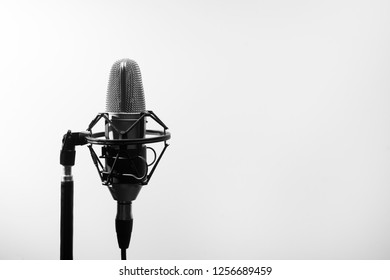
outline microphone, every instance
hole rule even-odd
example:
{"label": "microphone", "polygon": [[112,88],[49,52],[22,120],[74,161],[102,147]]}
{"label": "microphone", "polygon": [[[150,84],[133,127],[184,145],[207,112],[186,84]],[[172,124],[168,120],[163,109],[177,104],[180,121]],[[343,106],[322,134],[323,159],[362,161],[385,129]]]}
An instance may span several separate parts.
{"label": "microphone", "polygon": [[[145,110],[145,100],[140,69],[138,65],[135,61],[128,59],[123,59],[115,62],[111,68],[106,99],[106,109],[110,122],[106,120],[105,131],[105,135],[106,139],[137,139],[145,137],[145,118],[137,122],[141,115]],[[133,219],[131,211],[132,201],[135,200],[147,178],[146,146],[143,144],[134,144],[130,145],[110,146],[104,147],[105,162],[106,170],[112,174],[112,181],[109,185],[109,189],[113,197],[117,202],[117,213],[115,224],[117,234],[118,244],[122,252],[122,259],[125,259],[125,252],[129,245],[133,223]],[[120,132],[129,131],[126,133],[118,133],[118,129]],[[133,129],[128,130],[133,126]]]}
{"label": "microphone", "polygon": [[[129,59],[123,59],[115,62],[111,69],[108,86],[106,101],[106,110],[108,114],[108,119],[105,125],[105,138],[117,140],[128,139],[141,139],[145,137],[145,119],[138,121],[141,113],[145,112],[145,100],[140,70],[136,62]],[[106,146],[103,152],[105,156],[105,163],[107,172],[115,171],[112,174],[112,181],[109,185],[109,189],[114,199],[118,201],[131,201],[136,199],[140,190],[146,179],[147,164],[146,159],[146,146],[142,144],[133,144],[130,145]],[[128,130],[126,133],[122,133]],[[113,168],[115,162],[115,168]]]}
{"label": "microphone", "polygon": [[[122,259],[126,259],[126,250],[129,246],[133,222],[131,210],[133,200],[137,198],[142,186],[147,185],[153,174],[168,145],[166,141],[170,139],[170,135],[167,131],[168,127],[160,120],[154,112],[145,110],[145,100],[140,69],[136,61],[129,59],[122,59],[115,62],[112,67],[110,73],[106,99],[106,112],[98,114],[92,121],[87,129],[89,135],[85,137],[93,161],[97,169],[103,185],[107,186],[113,198],[117,203],[117,213],[115,221],[118,243],[121,250]],[[152,147],[145,145],[164,141],[164,147],[158,156]],[[92,129],[101,119],[105,119],[104,132],[93,133]],[[156,130],[146,129],[147,118],[151,119],[164,129]],[[153,152],[154,157],[151,163],[147,162],[147,149]],[[101,145],[101,157],[97,155],[92,145]],[[99,160],[104,159],[104,164]]]}

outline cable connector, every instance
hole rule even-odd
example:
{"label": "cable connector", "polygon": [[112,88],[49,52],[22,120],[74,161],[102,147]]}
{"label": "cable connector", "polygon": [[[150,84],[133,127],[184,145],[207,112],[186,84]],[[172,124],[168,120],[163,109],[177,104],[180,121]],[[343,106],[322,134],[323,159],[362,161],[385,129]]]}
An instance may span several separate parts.
{"label": "cable connector", "polygon": [[118,244],[121,250],[122,254],[122,260],[126,259],[126,250],[129,246],[133,225],[133,219],[131,209],[131,205],[132,207],[131,201],[121,202],[123,201],[118,201],[117,214],[115,222]]}

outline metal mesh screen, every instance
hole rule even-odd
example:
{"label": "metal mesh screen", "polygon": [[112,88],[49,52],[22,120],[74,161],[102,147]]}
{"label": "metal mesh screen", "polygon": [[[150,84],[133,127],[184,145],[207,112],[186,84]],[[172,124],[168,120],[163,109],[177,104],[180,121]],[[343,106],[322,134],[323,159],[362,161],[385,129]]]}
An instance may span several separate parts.
{"label": "metal mesh screen", "polygon": [[140,69],[137,63],[130,59],[122,59],[115,62],[111,68],[107,92],[106,103],[106,111],[109,112],[134,113],[139,113],[145,111],[145,100]]}

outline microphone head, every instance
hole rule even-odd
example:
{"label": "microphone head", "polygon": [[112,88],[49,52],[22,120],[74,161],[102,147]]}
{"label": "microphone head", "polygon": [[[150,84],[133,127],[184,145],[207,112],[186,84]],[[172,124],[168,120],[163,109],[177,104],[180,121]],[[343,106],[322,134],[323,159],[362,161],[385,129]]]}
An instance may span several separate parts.
{"label": "microphone head", "polygon": [[107,92],[106,103],[106,112],[127,113],[140,113],[145,111],[145,100],[140,69],[138,65],[134,60],[128,59],[122,59],[115,62],[111,68]]}

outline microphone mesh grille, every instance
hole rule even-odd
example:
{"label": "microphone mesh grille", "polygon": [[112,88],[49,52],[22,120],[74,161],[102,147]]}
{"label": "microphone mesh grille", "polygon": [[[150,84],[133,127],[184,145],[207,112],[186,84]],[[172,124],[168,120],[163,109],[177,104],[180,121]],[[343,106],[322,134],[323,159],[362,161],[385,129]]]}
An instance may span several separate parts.
{"label": "microphone mesh grille", "polygon": [[[106,103],[106,111],[109,112],[134,113],[139,113],[145,111],[145,100],[140,69],[138,65],[134,60],[128,59],[122,59],[115,62],[111,68],[107,92]],[[126,87],[123,90],[122,87]]]}

